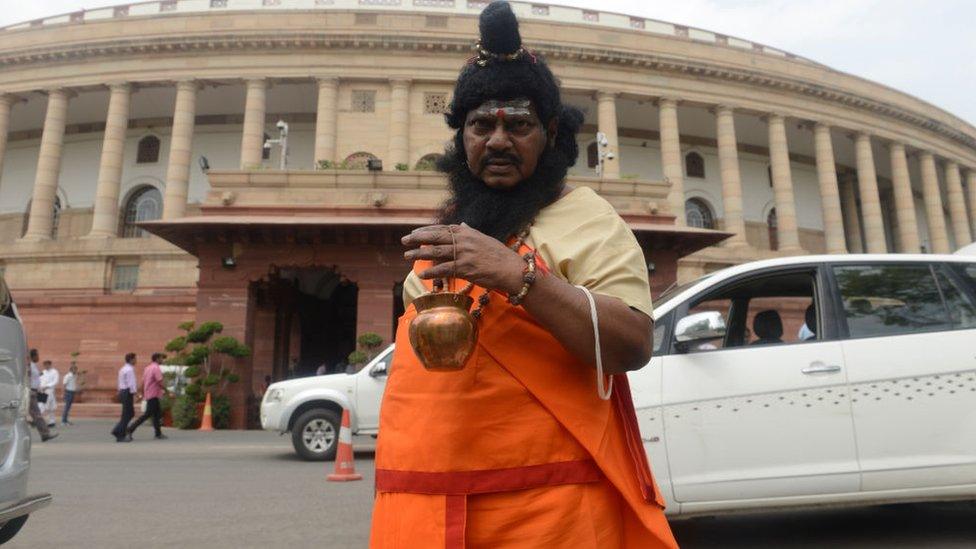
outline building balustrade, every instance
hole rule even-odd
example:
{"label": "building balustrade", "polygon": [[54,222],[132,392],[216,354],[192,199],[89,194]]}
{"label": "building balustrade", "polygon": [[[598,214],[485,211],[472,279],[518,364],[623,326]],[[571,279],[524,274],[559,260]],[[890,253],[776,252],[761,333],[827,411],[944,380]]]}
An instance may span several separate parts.
{"label": "building balustrade", "polygon": [[[903,143],[889,142],[892,195],[892,235],[887,235],[872,145],[873,136],[866,132],[801,119],[801,125],[812,130],[818,191],[822,213],[824,248],[828,253],[887,251],[887,236],[897,243],[897,252],[919,251],[921,242],[908,163],[909,155],[918,155],[930,251],[950,252],[948,235],[951,229],[956,247],[971,243],[976,226],[972,213],[976,205],[976,169],[925,150],[908,150]],[[250,174],[250,188],[259,180],[276,189],[302,188],[302,182],[314,181],[317,188],[375,189],[388,195],[382,201],[385,208],[397,207],[401,190],[430,190],[443,199],[443,178],[440,174],[393,173],[410,167],[411,107],[415,84],[405,79],[390,79],[387,156],[382,173],[325,171],[311,172],[266,170],[262,162],[270,79],[242,79],[241,85],[246,89],[240,152],[240,172],[210,171],[211,191],[207,201],[220,191],[230,173]],[[732,234],[725,247],[748,246],[735,116],[761,116],[767,123],[771,183],[774,195],[776,244],[783,254],[802,252],[786,125],[791,115],[779,113],[750,114],[719,103],[710,108],[715,117],[723,228]],[[606,139],[601,178],[574,178],[613,194],[615,188],[654,188],[652,195],[666,188],[665,196],[645,197],[657,212],[673,215],[677,226],[685,226],[685,178],[678,110],[679,98],[654,97],[660,126],[659,137],[663,181],[653,183],[621,178],[622,157],[618,121],[619,93],[598,89],[593,95],[596,103],[597,129]],[[90,237],[112,237],[118,233],[120,176],[133,82],[109,85],[109,98]],[[24,239],[34,241],[52,237],[55,200],[71,89],[48,90],[48,106],[44,123],[32,199]],[[187,80],[175,83],[176,95],[161,217],[170,220],[186,215],[199,82]],[[317,94],[313,153],[313,166],[337,166],[340,137],[338,127],[340,78],[324,76],[315,79]],[[854,177],[839,182],[831,131],[852,132],[855,163]],[[18,103],[11,94],[0,94],[0,168],[6,147],[11,113]],[[937,164],[944,166],[950,224],[944,215]],[[408,206],[433,208],[433,201]],[[237,204],[248,202],[239,196]]]}

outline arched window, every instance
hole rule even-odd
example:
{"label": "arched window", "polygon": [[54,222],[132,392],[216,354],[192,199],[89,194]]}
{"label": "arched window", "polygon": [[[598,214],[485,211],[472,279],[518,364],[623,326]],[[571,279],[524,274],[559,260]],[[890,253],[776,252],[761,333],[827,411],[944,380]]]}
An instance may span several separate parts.
{"label": "arched window", "polygon": [[594,169],[596,168],[599,162],[598,147],[597,143],[593,142],[587,146],[587,164],[589,168]]}
{"label": "arched window", "polygon": [[776,209],[772,207],[767,217],[768,234],[769,240],[770,250],[778,250],[778,232],[777,228],[778,226]]}
{"label": "arched window", "polygon": [[685,157],[685,169],[687,177],[704,178],[705,176],[704,159],[698,152],[689,152]]}
{"label": "arched window", "polygon": [[264,133],[262,143],[262,160],[269,160],[271,155],[271,147],[265,147],[264,144],[268,142],[271,138],[269,134]]}
{"label": "arched window", "polygon": [[137,156],[136,162],[139,164],[146,163],[155,163],[159,161],[160,145],[160,139],[153,135],[147,135],[138,141]]}
{"label": "arched window", "polygon": [[369,152],[357,152],[350,155],[344,160],[343,165],[344,169],[349,169],[366,170],[368,160],[378,158]]}
{"label": "arched window", "polygon": [[132,193],[126,203],[123,213],[121,234],[123,238],[135,238],[148,237],[150,234],[136,224],[140,222],[160,219],[162,212],[162,196],[159,190],[152,186],[146,185]]}
{"label": "arched window", "polygon": [[[53,206],[52,221],[51,238],[56,240],[58,231],[60,218],[60,213],[62,209],[62,204],[60,198],[56,196]],[[28,202],[22,225],[22,236],[26,234],[29,224],[30,214],[32,203]]]}
{"label": "arched window", "polygon": [[426,155],[419,159],[415,166],[415,170],[422,171],[432,171],[436,170],[436,165],[438,161],[442,156],[442,154],[432,153]]}
{"label": "arched window", "polygon": [[710,207],[705,201],[697,198],[691,198],[686,201],[685,205],[686,221],[688,226],[709,229],[715,229],[714,216]]}

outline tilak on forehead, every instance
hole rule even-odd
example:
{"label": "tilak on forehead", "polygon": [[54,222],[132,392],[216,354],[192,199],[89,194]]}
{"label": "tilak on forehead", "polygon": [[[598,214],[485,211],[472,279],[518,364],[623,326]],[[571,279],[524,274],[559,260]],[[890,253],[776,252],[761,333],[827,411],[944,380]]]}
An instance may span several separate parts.
{"label": "tilak on forehead", "polygon": [[480,115],[494,116],[503,120],[508,116],[529,116],[534,115],[531,106],[531,100],[527,98],[518,98],[510,100],[488,100],[483,103],[474,110],[475,114]]}

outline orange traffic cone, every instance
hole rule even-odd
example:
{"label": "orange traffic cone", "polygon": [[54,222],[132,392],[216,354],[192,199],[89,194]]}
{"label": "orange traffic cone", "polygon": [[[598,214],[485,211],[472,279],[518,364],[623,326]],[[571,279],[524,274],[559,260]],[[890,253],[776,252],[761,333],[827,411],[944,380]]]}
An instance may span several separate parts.
{"label": "orange traffic cone", "polygon": [[328,481],[349,481],[362,480],[362,475],[355,472],[354,463],[354,458],[352,446],[349,411],[344,408],[339,436],[334,472],[326,477]]}
{"label": "orange traffic cone", "polygon": [[209,392],[207,392],[206,397],[201,424],[198,430],[201,431],[213,431],[212,418],[211,396]]}

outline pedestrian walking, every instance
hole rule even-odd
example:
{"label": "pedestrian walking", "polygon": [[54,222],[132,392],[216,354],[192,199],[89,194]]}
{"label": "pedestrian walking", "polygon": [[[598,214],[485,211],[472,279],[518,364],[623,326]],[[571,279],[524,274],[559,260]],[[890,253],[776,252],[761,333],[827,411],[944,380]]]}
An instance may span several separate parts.
{"label": "pedestrian walking", "polygon": [[77,369],[77,365],[73,364],[69,367],[68,373],[64,377],[62,383],[64,391],[64,408],[61,419],[61,425],[73,425],[69,420],[69,415],[79,384]]}
{"label": "pedestrian walking", "polygon": [[121,405],[121,416],[120,420],[113,429],[112,433],[116,438],[116,442],[128,442],[132,440],[131,436],[127,432],[127,428],[130,421],[134,417],[133,397],[137,391],[136,378],[132,364],[136,361],[136,353],[129,353],[125,355],[125,362],[118,372],[118,393]]}
{"label": "pedestrian walking", "polygon": [[37,363],[39,359],[39,353],[37,349],[31,349],[29,352],[29,406],[28,410],[31,422],[37,430],[43,443],[58,436],[57,432],[52,433],[49,428],[39,408],[39,403],[41,399],[46,400],[47,396],[40,392],[41,382],[41,373]]}
{"label": "pedestrian walking", "polygon": [[159,362],[166,357],[161,353],[153,353],[150,364],[145,367],[143,374],[143,397],[146,402],[146,411],[128,427],[127,434],[130,441],[136,429],[147,419],[152,417],[156,440],[168,438],[161,432],[162,414],[160,399],[166,391]]}
{"label": "pedestrian walking", "polygon": [[43,371],[40,378],[41,390],[46,396],[45,402],[40,407],[44,415],[48,427],[53,427],[56,425],[55,420],[55,414],[57,407],[56,388],[60,379],[60,374],[49,359],[43,362]]}

